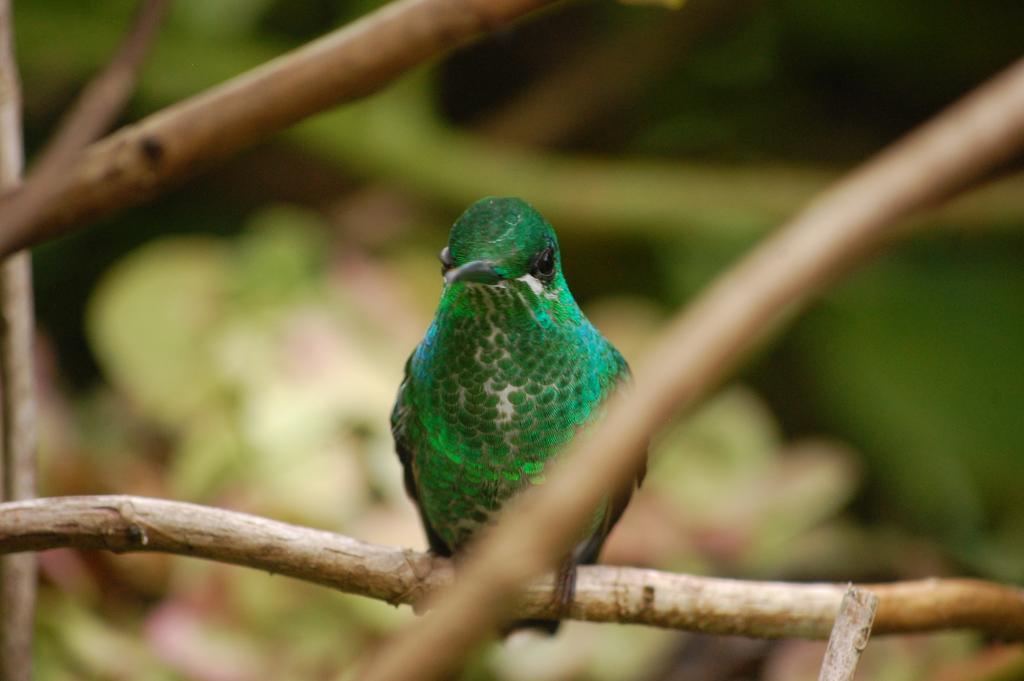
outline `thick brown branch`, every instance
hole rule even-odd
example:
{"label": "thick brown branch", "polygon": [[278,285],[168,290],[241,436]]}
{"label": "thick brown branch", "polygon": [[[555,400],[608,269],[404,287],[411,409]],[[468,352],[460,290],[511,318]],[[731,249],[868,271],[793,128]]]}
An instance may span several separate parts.
{"label": "thick brown branch", "polygon": [[[367,543],[333,533],[301,527],[241,513],[180,502],[130,496],[50,497],[0,505],[0,553],[67,547],[101,549],[119,552],[142,551],[171,553],[255,568],[398,604],[420,601],[427,593],[452,583],[453,571],[449,561],[415,551]],[[581,566],[571,618],[598,622],[625,622],[711,633],[769,637],[827,638],[847,585],[760,582],[700,577],[625,567]],[[933,579],[870,586],[881,602],[875,625],[876,633],[917,632],[968,626],[1007,638],[1024,639],[1024,591],[982,581]],[[541,617],[552,616],[552,581],[543,578],[528,589],[515,606],[516,616]]]}
{"label": "thick brown branch", "polygon": [[408,680],[413,669],[418,679],[439,679],[454,668],[469,649],[486,638],[496,623],[507,617],[520,586],[550,567],[566,551],[606,494],[634,476],[652,433],[674,413],[692,406],[771,328],[821,288],[898,235],[895,223],[958,192],[986,171],[1009,158],[1024,146],[1024,65],[1021,61],[932,121],[849,175],[731,269],[670,324],[637,374],[636,389],[615,395],[605,418],[588,437],[579,437],[568,447],[563,465],[544,485],[523,495],[515,513],[509,513],[481,542],[477,552],[466,561],[464,578],[446,592],[428,621],[416,622],[369,662],[362,677],[366,681]]}
{"label": "thick brown branch", "polygon": [[108,129],[121,111],[134,89],[143,60],[156,35],[170,0],[148,0],[141,5],[137,16],[122,45],[103,71],[88,84],[67,114],[23,186],[4,200],[0,212],[0,230],[6,238],[13,239],[29,230],[40,214],[52,209],[53,198],[65,192],[74,180],[74,175],[69,172],[86,147]]}
{"label": "thick brown branch", "polygon": [[[38,218],[0,231],[0,255],[64,232],[117,208],[140,202],[201,166],[220,160],[310,115],[378,89],[404,71],[530,11],[552,4],[554,0],[399,0],[354,23],[204,93],[166,109],[120,131],[88,149],[82,159],[70,170],[71,180]],[[16,195],[0,199],[0,215],[5,214]]]}

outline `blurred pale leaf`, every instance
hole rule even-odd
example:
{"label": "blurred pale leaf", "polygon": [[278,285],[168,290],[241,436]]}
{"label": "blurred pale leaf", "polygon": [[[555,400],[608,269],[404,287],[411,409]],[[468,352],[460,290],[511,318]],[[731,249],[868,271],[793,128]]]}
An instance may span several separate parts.
{"label": "blurred pale leaf", "polygon": [[583,678],[599,681],[629,681],[643,677],[660,663],[679,639],[678,632],[643,627],[609,626],[584,622],[568,621],[563,623],[558,636],[552,638],[527,632],[518,633],[504,645],[494,645],[490,651],[490,664],[498,679],[505,681],[566,681]]}
{"label": "blurred pale leaf", "polygon": [[651,485],[660,488],[694,520],[707,516],[716,516],[723,508],[723,487],[735,485],[737,481],[756,480],[770,467],[780,443],[778,428],[766,406],[749,388],[731,387],[722,391],[690,416],[669,427],[654,443],[651,472]]}
{"label": "blurred pale leaf", "polygon": [[212,238],[189,237],[157,241],[142,248],[110,270],[97,288],[87,311],[87,331],[98,360],[109,378],[156,421],[167,427],[178,426],[205,406],[214,397],[217,387],[211,353],[211,340],[215,327],[225,312],[227,287],[226,252],[223,242]]}
{"label": "blurred pale leaf", "polygon": [[170,466],[171,486],[176,496],[189,499],[206,498],[220,485],[238,476],[245,461],[245,449],[236,423],[229,412],[217,403],[212,403],[206,411],[197,415],[181,428],[177,452]]}
{"label": "blurred pale leaf", "polygon": [[143,626],[143,635],[155,655],[186,678],[202,681],[253,681],[266,677],[269,655],[256,648],[255,644],[225,622],[206,616],[185,604],[169,601],[154,609],[149,613]]}
{"label": "blurred pale leaf", "polygon": [[264,12],[272,4],[272,0],[219,0],[215,3],[204,0],[178,0],[174,5],[173,20],[191,33],[202,35],[211,39],[220,39],[244,35],[251,32]]}
{"label": "blurred pale leaf", "polygon": [[78,678],[103,679],[113,681],[163,681],[178,678],[161,663],[133,633],[126,631],[116,622],[82,606],[66,594],[55,594],[51,597],[43,595],[40,602],[40,628],[54,634],[53,643],[61,656],[65,657],[68,668],[78,670]]}
{"label": "blurred pale leaf", "polygon": [[776,464],[768,475],[733,496],[733,504],[740,514],[747,512],[746,523],[755,526],[752,549],[745,562],[749,570],[772,574],[791,552],[790,542],[839,513],[852,499],[859,486],[860,476],[852,452],[835,444],[819,441],[798,443],[781,452]]}
{"label": "blurred pale leaf", "polygon": [[326,254],[324,227],[321,219],[310,211],[288,205],[271,205],[263,209],[250,220],[247,230],[238,237],[232,247],[233,291],[243,304],[266,307],[275,303],[284,304],[306,295],[314,295],[317,286],[322,286],[322,276]]}

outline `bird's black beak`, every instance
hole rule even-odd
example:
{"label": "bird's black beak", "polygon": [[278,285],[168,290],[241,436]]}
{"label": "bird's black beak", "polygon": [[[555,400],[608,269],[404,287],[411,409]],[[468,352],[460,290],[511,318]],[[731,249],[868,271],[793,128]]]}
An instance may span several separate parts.
{"label": "bird's black beak", "polygon": [[486,261],[480,260],[478,261],[472,261],[461,266],[448,270],[444,275],[446,284],[451,284],[458,281],[491,284],[495,284],[503,279],[502,275],[498,273],[490,263]]}

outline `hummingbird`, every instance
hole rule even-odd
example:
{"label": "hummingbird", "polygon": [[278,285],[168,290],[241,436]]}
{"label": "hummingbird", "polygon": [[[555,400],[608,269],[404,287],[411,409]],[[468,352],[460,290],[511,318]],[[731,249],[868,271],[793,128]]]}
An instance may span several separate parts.
{"label": "hummingbird", "polygon": [[[403,470],[406,491],[417,506],[431,551],[456,559],[482,528],[493,522],[505,502],[530,486],[541,485],[561,450],[587,425],[599,417],[609,395],[630,379],[626,361],[584,315],[570,291],[562,271],[561,253],[553,227],[526,201],[512,197],[487,197],[470,206],[453,224],[447,245],[439,253],[444,284],[436,314],[424,337],[408,359],[391,418],[392,435]],[[561,560],[556,581],[556,604],[560,616],[566,614],[574,596],[576,565],[595,563],[604,541],[644,476],[642,471],[625,489],[610,490],[572,551]],[[529,627],[554,633],[559,621],[519,621],[512,628]]]}

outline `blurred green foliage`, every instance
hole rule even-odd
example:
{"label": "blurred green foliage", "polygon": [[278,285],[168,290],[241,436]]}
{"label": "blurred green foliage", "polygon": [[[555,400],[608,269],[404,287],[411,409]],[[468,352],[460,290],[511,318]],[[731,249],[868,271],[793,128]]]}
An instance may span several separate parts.
{"label": "blurred green foliage", "polygon": [[[521,194],[550,216],[560,232],[569,280],[591,317],[636,364],[667,315],[849,164],[861,160],[1018,56],[1024,4],[1014,0],[961,3],[689,0],[680,10],[609,3],[571,3],[410,74],[379,94],[312,119],[158,200],[35,251],[37,306],[43,338],[42,483],[46,494],[126,492],[212,503],[340,531],[371,541],[423,547],[415,513],[402,491],[386,420],[404,360],[429,320],[440,287],[435,255],[455,214],[482,194]],[[656,439],[649,481],[609,543],[605,560],[722,575],[843,580],[962,574],[1024,583],[1024,363],[1024,198],[1011,196],[975,208],[973,221],[914,238],[823,297],[786,329],[778,329],[729,386]],[[359,653],[411,616],[407,610],[241,569],[161,556],[119,556],[57,551],[44,554],[37,657],[39,679],[177,679],[342,678]],[[224,80],[380,4],[331,0],[178,0],[125,119],[132,120]],[[108,57],[135,4],[127,0],[36,0],[14,4],[29,147],[37,150],[82,83]],[[696,641],[671,632],[573,623],[554,641],[517,641],[481,652],[465,674],[472,679],[679,679]],[[931,679],[953,662],[970,671],[998,653],[968,634],[871,643],[860,678]],[[814,679],[822,650],[813,644],[788,643],[760,652],[756,679]]]}

